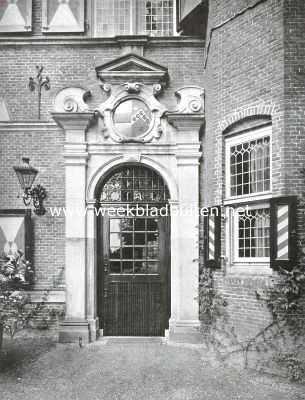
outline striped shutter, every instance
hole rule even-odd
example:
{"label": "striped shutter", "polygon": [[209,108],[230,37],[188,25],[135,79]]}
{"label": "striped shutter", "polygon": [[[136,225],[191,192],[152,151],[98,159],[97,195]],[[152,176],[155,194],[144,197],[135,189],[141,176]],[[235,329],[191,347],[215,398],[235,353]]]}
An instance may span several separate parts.
{"label": "striped shutter", "polygon": [[0,0],[0,32],[30,32],[32,29],[32,0]]}
{"label": "striped shutter", "polygon": [[204,217],[204,259],[206,267],[215,268],[220,268],[221,266],[220,260],[221,250],[221,207],[210,207],[209,210],[209,215]]}
{"label": "striped shutter", "polygon": [[44,33],[61,33],[84,32],[84,0],[42,0],[42,28]]}
{"label": "striped shutter", "polygon": [[271,216],[270,243],[271,267],[274,269],[282,268],[288,270],[292,269],[293,265],[296,261],[296,197],[282,197],[280,198],[275,198],[271,200]]}

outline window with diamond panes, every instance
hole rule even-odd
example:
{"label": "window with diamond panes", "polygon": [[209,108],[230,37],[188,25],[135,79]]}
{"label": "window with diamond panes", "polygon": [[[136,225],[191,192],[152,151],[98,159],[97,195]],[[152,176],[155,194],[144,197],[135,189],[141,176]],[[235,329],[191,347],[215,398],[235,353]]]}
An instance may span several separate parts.
{"label": "window with diamond panes", "polygon": [[95,18],[95,35],[107,37],[111,36],[120,35],[146,34],[152,36],[169,36],[174,34],[174,0],[153,0],[149,1],[141,0],[94,0],[95,8],[94,12]]}
{"label": "window with diamond panes", "polygon": [[112,218],[110,221],[110,273],[139,274],[151,274],[158,273],[159,269],[159,239],[158,220],[153,218]]}
{"label": "window with diamond panes", "polygon": [[123,167],[116,171],[105,183],[100,198],[101,202],[141,203],[163,203],[169,199],[169,192],[162,178],[153,170],[139,166],[132,166],[130,167]]}
{"label": "window with diamond panes", "polygon": [[268,258],[270,255],[270,208],[262,208],[260,209],[249,209],[244,212],[240,212],[238,216],[238,258]]}
{"label": "window with diamond panes", "polygon": [[236,196],[247,195],[255,193],[265,192],[270,190],[270,136],[266,136],[260,138],[241,143],[230,147],[230,196]]}

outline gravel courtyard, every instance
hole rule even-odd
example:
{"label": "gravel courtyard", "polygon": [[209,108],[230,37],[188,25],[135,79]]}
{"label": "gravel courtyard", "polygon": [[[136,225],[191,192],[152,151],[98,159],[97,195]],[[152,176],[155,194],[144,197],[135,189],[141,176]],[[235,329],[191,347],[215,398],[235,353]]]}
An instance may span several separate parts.
{"label": "gravel courtyard", "polygon": [[88,400],[219,400],[245,400],[256,399],[296,400],[305,399],[305,386],[292,384],[284,380],[243,371],[241,373],[233,369],[219,365],[208,359],[201,350],[163,344],[158,341],[152,342],[142,341],[123,343],[119,341],[101,341],[81,348],[77,345],[66,345],[56,344],[54,340],[46,336],[34,340],[30,338],[15,339],[11,342],[6,338],[0,361],[0,400]]}

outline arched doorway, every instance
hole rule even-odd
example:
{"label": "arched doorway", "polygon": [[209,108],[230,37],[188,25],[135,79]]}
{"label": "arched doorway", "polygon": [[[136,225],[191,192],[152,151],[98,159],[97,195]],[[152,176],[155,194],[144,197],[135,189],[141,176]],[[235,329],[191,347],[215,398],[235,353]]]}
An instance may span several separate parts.
{"label": "arched doorway", "polygon": [[170,253],[169,192],[166,184],[158,173],[152,169],[138,164],[126,164],[115,169],[103,179],[97,192],[99,212],[97,224],[98,295],[98,311],[101,327],[105,336],[163,336],[168,326],[170,315]]}

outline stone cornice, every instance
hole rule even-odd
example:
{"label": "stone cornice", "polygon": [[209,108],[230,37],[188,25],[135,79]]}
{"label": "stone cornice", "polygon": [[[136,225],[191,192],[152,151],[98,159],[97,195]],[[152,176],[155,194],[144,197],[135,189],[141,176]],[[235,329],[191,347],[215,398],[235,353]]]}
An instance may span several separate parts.
{"label": "stone cornice", "polygon": [[55,122],[53,121],[36,121],[38,120],[33,121],[29,120],[30,121],[6,121],[0,122],[0,132],[3,131],[7,132],[8,131],[15,131],[13,132],[20,131],[42,131],[57,130],[59,129]]}
{"label": "stone cornice", "polygon": [[78,112],[74,113],[62,112],[60,113],[52,113],[52,116],[58,125],[66,131],[80,131],[84,132],[87,128],[90,122],[94,117],[94,112]]}
{"label": "stone cornice", "polygon": [[[0,46],[8,46],[39,45],[46,46],[51,45],[88,46],[112,47],[116,46],[120,47],[123,45],[133,45],[139,43],[139,38],[136,36],[128,37],[123,38],[121,35],[117,38],[94,38],[74,36],[67,37],[61,36],[60,37],[52,35],[40,36],[11,36],[5,35],[4,37],[0,36]],[[141,43],[151,46],[158,46],[162,47],[173,46],[180,46],[182,45],[187,46],[204,47],[205,43],[203,39],[197,37],[181,36],[174,36],[172,37],[162,37],[156,38],[148,37],[147,41],[141,40]],[[140,39],[144,37],[141,36]]]}
{"label": "stone cornice", "polygon": [[166,114],[169,123],[173,125],[178,131],[190,131],[199,130],[204,121],[204,114],[190,114],[182,113],[170,112]]}

